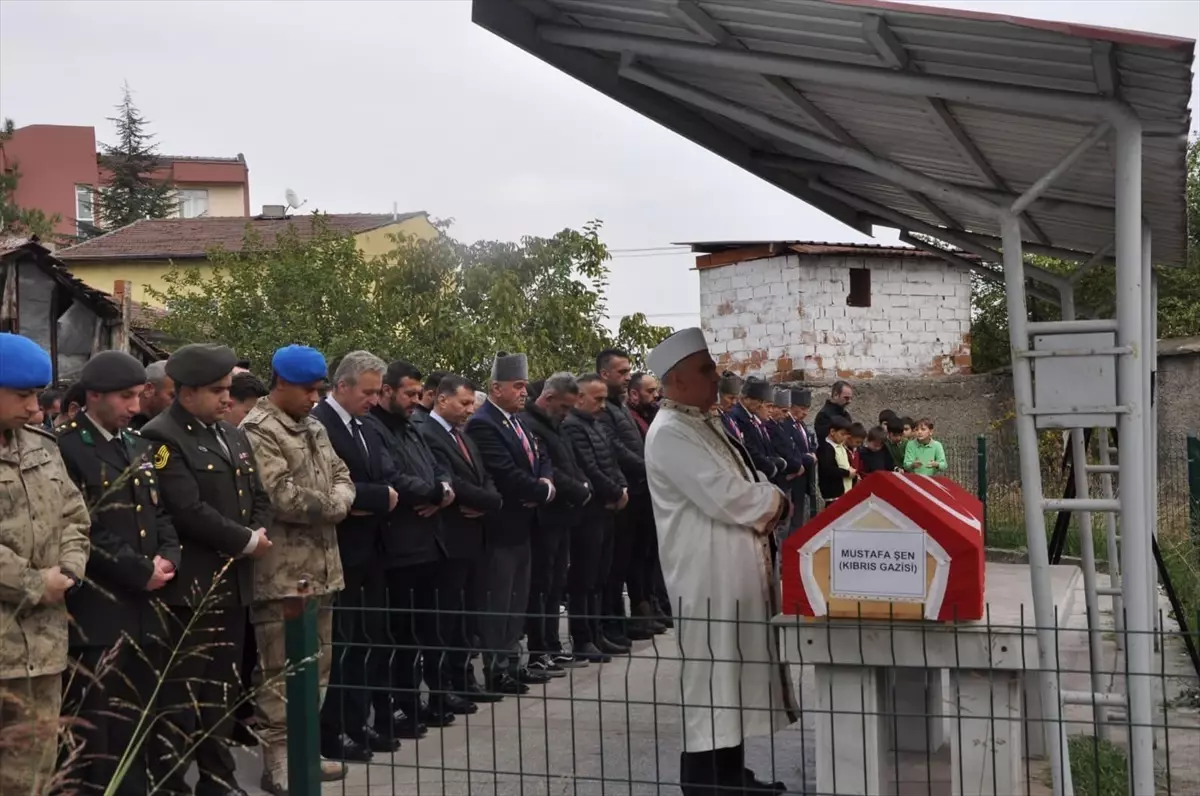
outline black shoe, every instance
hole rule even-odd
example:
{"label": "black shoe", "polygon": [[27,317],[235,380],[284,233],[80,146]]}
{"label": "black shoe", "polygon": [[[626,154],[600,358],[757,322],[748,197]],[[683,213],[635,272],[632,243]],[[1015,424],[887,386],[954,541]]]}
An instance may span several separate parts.
{"label": "black shoe", "polygon": [[461,696],[466,700],[472,703],[492,703],[502,701],[503,695],[499,693],[495,693],[484,690],[479,684],[472,679],[466,686],[456,693]]}
{"label": "black shoe", "polygon": [[601,635],[614,645],[628,649],[632,648],[632,641],[620,628],[614,628],[611,630],[602,630]]}
{"label": "black shoe", "polygon": [[407,714],[402,710],[397,710],[390,716],[390,723],[386,718],[381,721],[378,717],[373,731],[386,740],[398,739],[409,739],[418,740],[426,735],[428,730],[425,724]]}
{"label": "black shoe", "polygon": [[521,683],[529,685],[544,685],[552,679],[549,674],[532,670],[528,668],[522,668],[518,670],[517,678]]}
{"label": "black shoe", "polygon": [[321,737],[320,752],[321,756],[328,759],[349,762],[369,762],[373,756],[372,750],[365,744],[345,734],[332,737]]}
{"label": "black shoe", "polygon": [[544,654],[530,661],[528,668],[529,672],[545,675],[550,678],[558,678],[566,676],[566,670],[562,667],[556,664],[552,657],[548,654]]}
{"label": "black shoe", "polygon": [[487,690],[494,694],[498,694],[521,695],[529,692],[529,686],[515,679],[509,675],[503,674],[492,679],[491,683],[487,686]]}
{"label": "black shoe", "polygon": [[574,649],[574,656],[577,660],[581,660],[593,663],[607,663],[612,661],[612,656],[603,652],[594,644],[590,642],[582,646]]}
{"label": "black shoe", "polygon": [[631,621],[627,623],[625,631],[625,640],[630,641],[639,641],[652,639],[655,634],[650,628],[644,625],[639,621]]}
{"label": "black shoe", "polygon": [[628,646],[623,646],[616,643],[611,639],[602,634],[597,636],[594,645],[599,651],[607,655],[629,655],[632,649]]}
{"label": "black shoe", "polygon": [[785,794],[788,789],[784,783],[778,781],[771,783],[766,782],[758,779],[756,774],[748,768],[743,768],[743,785],[746,794]]}
{"label": "black shoe", "polygon": [[579,668],[583,668],[588,665],[588,661],[579,659],[574,655],[563,652],[553,653],[551,657],[555,665],[562,669]]}
{"label": "black shoe", "polygon": [[448,693],[437,698],[441,706],[444,710],[456,715],[469,715],[474,714],[478,711],[478,707],[474,703],[463,697],[452,693]]}
{"label": "black shoe", "polygon": [[439,705],[436,699],[429,704],[421,706],[416,716],[418,722],[427,727],[440,728],[452,725],[456,720],[454,713],[447,709],[444,704]]}

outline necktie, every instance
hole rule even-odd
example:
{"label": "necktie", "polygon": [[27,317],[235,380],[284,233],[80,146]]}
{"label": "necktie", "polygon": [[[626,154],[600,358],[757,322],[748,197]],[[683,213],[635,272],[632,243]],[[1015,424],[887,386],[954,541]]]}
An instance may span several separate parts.
{"label": "necktie", "polygon": [[521,442],[528,459],[531,469],[535,464],[535,457],[532,448],[524,431],[516,417],[514,416],[511,421],[514,429]]}
{"label": "necktie", "polygon": [[473,465],[473,461],[462,437],[456,429],[451,429],[451,433],[455,440],[464,458],[468,463]]}
{"label": "necktie", "polygon": [[228,446],[218,425],[214,424],[211,428],[213,434],[224,453],[227,459],[231,459],[231,454]]}
{"label": "necktie", "polygon": [[349,425],[353,436],[360,445],[365,453],[369,454],[369,449],[362,434],[360,421],[352,418]]}

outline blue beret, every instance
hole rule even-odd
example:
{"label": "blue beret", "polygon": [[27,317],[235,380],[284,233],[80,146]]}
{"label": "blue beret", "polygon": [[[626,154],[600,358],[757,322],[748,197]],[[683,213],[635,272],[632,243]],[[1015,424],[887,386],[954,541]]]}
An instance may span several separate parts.
{"label": "blue beret", "polygon": [[324,380],[327,376],[327,368],[325,359],[321,353],[314,348],[294,344],[278,349],[272,358],[272,368],[279,378],[293,384],[305,385]]}
{"label": "blue beret", "polygon": [[47,386],[53,379],[50,355],[34,341],[21,335],[8,333],[0,333],[0,388],[19,390],[39,389]]}

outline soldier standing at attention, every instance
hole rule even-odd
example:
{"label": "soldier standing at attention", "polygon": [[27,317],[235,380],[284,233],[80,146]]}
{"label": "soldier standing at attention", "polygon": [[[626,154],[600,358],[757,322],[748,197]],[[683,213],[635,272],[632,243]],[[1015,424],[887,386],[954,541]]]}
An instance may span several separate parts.
{"label": "soldier standing at attention", "polygon": [[[242,423],[259,465],[259,476],[272,505],[273,519],[268,532],[274,546],[254,564],[253,604],[250,613],[260,654],[256,698],[258,715],[257,732],[262,743],[264,764],[262,788],[277,796],[286,796],[288,787],[286,730],[284,612],[286,598],[314,596],[320,602],[317,624],[319,647],[318,677],[322,693],[328,683],[332,653],[332,597],[345,586],[337,539],[337,525],[348,515],[356,493],[346,464],[335,454],[324,426],[309,414],[327,375],[326,359],[314,348],[292,345],[279,349],[273,357],[270,393],[257,401]],[[324,780],[344,778],[346,766],[338,761],[321,761]]]}
{"label": "soldier standing at attention", "polygon": [[159,695],[167,726],[159,725],[173,751],[153,762],[156,786],[169,794],[192,793],[183,778],[193,758],[201,771],[194,796],[237,796],[245,792],[236,785],[234,761],[227,745],[231,721],[227,717],[241,692],[240,675],[248,607],[253,596],[251,559],[268,555],[271,545],[266,529],[270,521],[270,502],[260,483],[254,453],[244,432],[222,420],[229,406],[229,390],[236,358],[228,347],[208,344],[189,344],[175,351],[167,361],[166,372],[176,386],[175,402],[141,429],[144,437],[155,442],[153,462],[163,502],[179,535],[184,557],[175,577],[162,591],[162,599],[172,610],[174,627],[168,642],[177,647],[174,666],[166,675]]}
{"label": "soldier standing at attention", "polygon": [[89,553],[88,512],[78,489],[71,483],[53,437],[42,430],[25,424],[37,410],[37,392],[53,380],[50,356],[29,338],[0,332],[0,729],[16,731],[0,745],[0,796],[18,796],[45,791],[55,771],[63,672],[67,667],[68,615],[63,602],[67,593],[81,583]]}
{"label": "soldier standing at attention", "polygon": [[[149,443],[129,427],[146,381],[145,368],[133,357],[121,351],[104,351],[93,356],[82,369],[80,381],[86,391],[85,410],[58,429],[59,447],[70,476],[92,506],[91,543],[87,583],[66,599],[71,618],[70,653],[81,669],[71,679],[67,688],[65,713],[81,718],[72,733],[83,746],[69,779],[99,793],[114,779],[118,764],[134,737],[141,711],[150,705],[159,674],[167,659],[161,640],[168,629],[156,613],[155,594],[174,578],[180,559],[180,544],[170,520],[162,506]],[[145,759],[152,746],[148,738],[115,792],[119,794],[144,794],[148,791]]]}

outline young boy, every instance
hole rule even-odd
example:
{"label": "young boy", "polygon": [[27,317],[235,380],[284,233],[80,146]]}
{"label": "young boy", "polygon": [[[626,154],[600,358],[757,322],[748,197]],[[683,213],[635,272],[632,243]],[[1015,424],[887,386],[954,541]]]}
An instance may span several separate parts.
{"label": "young boy", "polygon": [[879,413],[878,420],[879,426],[886,426],[887,423],[892,420],[899,419],[899,415],[894,410],[888,409],[884,409]]}
{"label": "young boy", "polygon": [[896,465],[888,446],[888,435],[882,426],[876,426],[868,431],[865,445],[860,452],[862,466],[860,471],[863,475],[874,472],[882,471],[887,472],[895,469]]}
{"label": "young boy", "polygon": [[903,433],[905,440],[911,440],[914,435],[917,422],[911,417],[907,417],[900,418],[903,425]]}
{"label": "young boy", "polygon": [[818,485],[822,498],[829,504],[850,490],[857,473],[850,465],[849,454],[845,446],[851,423],[843,417],[835,416],[831,419],[829,435],[818,447]]}
{"label": "young boy", "polygon": [[932,419],[923,418],[917,423],[913,438],[906,447],[904,462],[904,470],[918,474],[927,475],[935,475],[948,469],[943,447],[939,441],[933,439],[934,425]]}
{"label": "young boy", "polygon": [[896,467],[902,467],[904,460],[905,449],[908,441],[906,437],[904,424],[901,419],[897,418],[887,422],[886,427],[888,437],[887,447]]}
{"label": "young boy", "polygon": [[[848,441],[846,445],[849,455],[851,468],[857,472],[861,473],[862,469],[862,464],[860,451],[865,441],[867,434],[866,428],[860,423],[854,422],[848,432]],[[859,476],[855,476],[856,483]]]}

